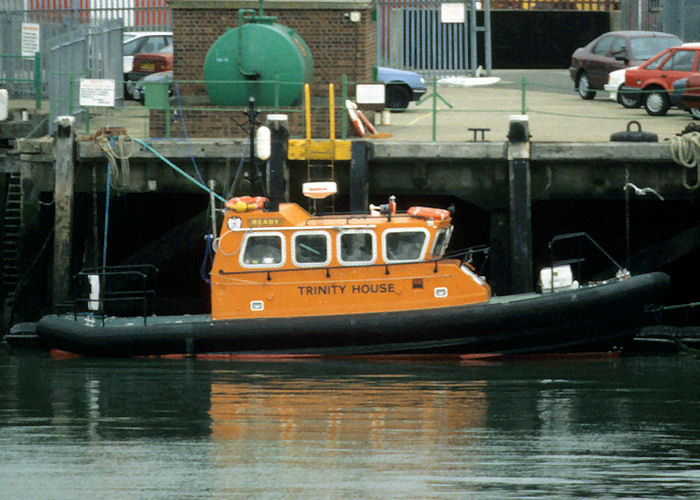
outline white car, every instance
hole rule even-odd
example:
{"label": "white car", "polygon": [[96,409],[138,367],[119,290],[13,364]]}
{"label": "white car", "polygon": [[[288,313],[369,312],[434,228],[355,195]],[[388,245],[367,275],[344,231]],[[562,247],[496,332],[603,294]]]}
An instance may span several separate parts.
{"label": "white car", "polygon": [[627,69],[635,69],[638,67],[634,66],[633,67],[620,69],[609,73],[608,83],[604,85],[604,89],[609,93],[609,98],[617,102],[626,108],[638,108],[641,104],[641,97],[639,93],[630,89],[626,91],[624,87],[625,81],[625,73]]}
{"label": "white car", "polygon": [[165,47],[172,44],[173,36],[173,32],[157,31],[143,32],[124,32],[123,59],[123,71],[125,74],[132,71],[133,55],[139,53],[148,53],[159,52]]}

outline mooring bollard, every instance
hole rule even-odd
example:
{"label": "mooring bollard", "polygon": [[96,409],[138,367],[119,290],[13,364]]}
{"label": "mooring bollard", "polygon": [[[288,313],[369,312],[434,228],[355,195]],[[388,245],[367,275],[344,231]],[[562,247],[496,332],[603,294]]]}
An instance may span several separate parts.
{"label": "mooring bollard", "polygon": [[511,271],[510,279],[511,293],[531,292],[534,288],[532,264],[532,234],[531,209],[530,168],[529,169],[530,147],[529,120],[527,115],[511,115],[508,136],[510,231],[510,251]]}

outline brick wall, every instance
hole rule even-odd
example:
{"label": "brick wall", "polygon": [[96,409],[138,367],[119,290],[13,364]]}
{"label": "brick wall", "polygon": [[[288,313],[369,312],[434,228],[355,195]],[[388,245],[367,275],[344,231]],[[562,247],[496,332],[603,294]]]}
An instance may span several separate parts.
{"label": "brick wall", "polygon": [[[188,109],[183,110],[184,122],[188,137],[248,137],[247,129],[241,128],[237,123],[246,127],[248,123],[248,118],[243,111],[219,110],[210,110],[206,108]],[[327,139],[330,133],[328,107],[311,106],[311,134],[314,139]],[[166,137],[165,111],[151,110],[149,120],[149,133],[151,137]],[[295,138],[305,138],[305,120],[302,112],[288,113],[290,137]],[[171,112],[170,119],[170,137],[184,137],[183,122],[182,117],[175,117]],[[335,135],[337,139],[341,138],[342,116],[341,110],[337,108],[335,116]],[[346,127],[348,138],[356,136],[348,119]],[[265,123],[265,115],[273,111],[262,108],[259,120]],[[371,111],[364,112],[370,120],[374,122],[375,114]]]}
{"label": "brick wall", "polygon": [[[310,48],[314,63],[314,77],[310,92],[315,96],[326,96],[331,82],[335,84],[337,105],[341,103],[342,76],[346,75],[351,82],[371,82],[373,68],[376,63],[376,23],[372,19],[373,2],[284,2],[279,0],[266,2],[264,15],[278,17],[276,22],[294,29]],[[170,0],[173,16],[174,48],[174,80],[179,81],[195,81],[203,79],[203,65],[208,50],[225,30],[238,26],[238,8],[257,8],[257,2]],[[246,136],[232,121],[244,122],[246,118],[241,112],[196,110],[184,112],[188,136],[197,137]],[[184,103],[208,105],[204,84],[181,84],[179,90]],[[312,135],[319,138],[328,136],[328,109],[313,107],[312,112]],[[290,113],[290,133],[293,138],[304,136],[303,113]],[[163,136],[165,129],[163,112],[151,111],[151,136]],[[351,22],[346,14],[352,11],[360,12],[361,22]],[[171,122],[171,136],[182,135],[181,125]],[[349,94],[354,96],[354,88],[350,86]],[[341,129],[338,122],[336,136]]]}

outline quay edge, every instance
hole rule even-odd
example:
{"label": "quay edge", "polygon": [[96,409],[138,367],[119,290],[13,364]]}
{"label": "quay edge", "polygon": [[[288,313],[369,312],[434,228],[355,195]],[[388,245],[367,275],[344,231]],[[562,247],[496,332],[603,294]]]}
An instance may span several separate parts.
{"label": "quay edge", "polygon": [[[529,264],[540,264],[543,256],[539,251],[554,233],[586,229],[620,260],[625,258],[625,223],[633,222],[628,237],[632,242],[631,271],[638,272],[661,269],[678,261],[688,262],[698,255],[700,218],[698,190],[687,189],[693,172],[673,162],[669,143],[590,143],[530,142],[529,147],[529,199],[532,215],[530,236],[533,240]],[[502,241],[511,239],[508,142],[416,142],[367,140],[369,197],[372,203],[382,202],[390,194],[395,194],[400,202],[416,204],[422,199],[458,204],[456,224],[474,224],[466,244],[491,243],[490,268],[506,268],[513,250]],[[25,287],[24,296],[43,296],[48,293],[35,283],[53,281],[50,254],[39,257],[45,237],[35,238],[54,227],[54,213],[50,205],[55,181],[53,139],[19,141],[16,151],[6,153],[0,162],[0,173],[21,175],[24,207],[19,267],[27,269],[35,259],[33,286]],[[134,208],[111,214],[109,220],[138,234],[153,230],[144,220],[135,225],[127,220],[147,207],[155,218],[184,226],[206,209],[208,198],[143,148],[137,146],[129,157],[130,177],[119,196],[144,195],[157,201],[128,200]],[[194,158],[204,179],[214,179],[222,192],[247,147],[244,139],[160,139],[151,143],[157,151],[192,174]],[[77,136],[75,154],[76,173],[75,182],[76,210],[85,211],[95,186],[103,201],[107,159],[99,145]],[[133,242],[121,241],[121,250],[111,249],[118,259],[144,253],[142,247],[161,244],[157,237],[140,235]],[[37,312],[50,306],[50,299],[26,302],[12,317],[13,322],[36,319]],[[622,189],[626,182],[653,189],[664,196],[664,203],[652,196],[638,197]],[[306,162],[290,162],[290,184],[297,186],[306,176]],[[94,236],[73,252],[71,272],[79,270],[78,262],[85,261]],[[349,162],[337,162],[336,173],[340,192],[348,188]],[[191,206],[191,210],[163,206],[154,208],[163,197]],[[192,253],[200,254],[201,237],[180,239],[183,246],[193,246]],[[697,272],[691,269],[680,281],[690,283]],[[76,229],[72,239],[85,238],[86,228]],[[508,272],[493,284],[504,287]],[[661,248],[669,255],[649,257]],[[669,227],[648,227],[646,222]],[[671,272],[673,286],[678,278]]]}

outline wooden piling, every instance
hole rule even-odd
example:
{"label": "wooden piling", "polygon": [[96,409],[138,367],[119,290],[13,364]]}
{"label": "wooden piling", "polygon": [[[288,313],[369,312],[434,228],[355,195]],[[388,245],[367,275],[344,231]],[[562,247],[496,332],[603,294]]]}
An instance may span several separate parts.
{"label": "wooden piling", "polygon": [[72,220],[74,173],[75,169],[74,160],[74,116],[62,116],[57,118],[57,129],[55,141],[55,186],[54,190],[55,208],[54,248],[53,263],[53,304],[59,304],[68,300],[70,293],[70,279],[72,244]]}

